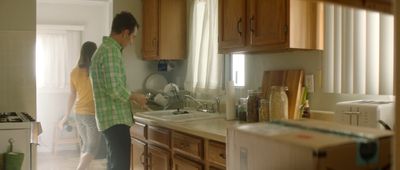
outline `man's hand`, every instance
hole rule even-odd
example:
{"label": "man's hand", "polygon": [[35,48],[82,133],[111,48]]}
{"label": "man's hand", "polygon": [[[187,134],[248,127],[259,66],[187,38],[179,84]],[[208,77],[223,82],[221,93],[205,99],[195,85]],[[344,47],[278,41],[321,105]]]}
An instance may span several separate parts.
{"label": "man's hand", "polygon": [[143,94],[139,93],[132,92],[130,98],[130,99],[133,103],[138,105],[142,107],[143,108],[147,107],[146,104],[147,104],[147,100],[145,96]]}

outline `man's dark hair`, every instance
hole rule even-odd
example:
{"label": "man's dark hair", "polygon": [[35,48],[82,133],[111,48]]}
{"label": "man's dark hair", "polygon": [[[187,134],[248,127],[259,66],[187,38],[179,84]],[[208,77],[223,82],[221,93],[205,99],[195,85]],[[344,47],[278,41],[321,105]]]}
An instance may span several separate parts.
{"label": "man's dark hair", "polygon": [[94,42],[88,41],[84,43],[81,48],[80,57],[78,63],[78,67],[81,68],[87,68],[89,67],[91,63],[91,59],[97,48],[97,46]]}
{"label": "man's dark hair", "polygon": [[134,28],[139,28],[139,24],[138,24],[136,19],[135,18],[131,13],[124,11],[123,11],[119,13],[114,17],[112,24],[111,32],[114,33],[118,34],[122,32],[123,30],[127,29],[129,30],[129,34],[134,33],[132,32],[136,29]]}

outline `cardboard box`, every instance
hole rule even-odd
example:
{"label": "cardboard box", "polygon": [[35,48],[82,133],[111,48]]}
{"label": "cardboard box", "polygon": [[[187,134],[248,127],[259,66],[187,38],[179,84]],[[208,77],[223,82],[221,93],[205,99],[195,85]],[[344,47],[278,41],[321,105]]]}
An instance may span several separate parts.
{"label": "cardboard box", "polygon": [[247,124],[236,127],[229,128],[227,139],[227,169],[232,170],[357,170],[386,169],[390,170],[391,166],[391,160],[392,132],[376,129],[339,124],[330,122],[303,119],[301,120],[288,120],[270,123],[263,123]]}

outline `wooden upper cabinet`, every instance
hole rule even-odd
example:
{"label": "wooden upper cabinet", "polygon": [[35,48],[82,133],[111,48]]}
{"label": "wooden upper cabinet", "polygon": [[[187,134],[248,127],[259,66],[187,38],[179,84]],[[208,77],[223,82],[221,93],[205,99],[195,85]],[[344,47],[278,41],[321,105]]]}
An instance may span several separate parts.
{"label": "wooden upper cabinet", "polygon": [[187,11],[186,0],[145,0],[143,3],[143,45],[142,43],[143,59],[146,60],[175,60],[184,59],[186,55],[186,43],[187,25],[186,21]]}
{"label": "wooden upper cabinet", "polygon": [[143,19],[143,29],[141,29],[143,33],[143,36],[142,51],[145,59],[157,59],[158,57],[158,48],[159,34],[158,36],[159,30],[159,5],[158,0],[146,0],[144,1],[143,2],[143,12],[144,10]]}
{"label": "wooden upper cabinet", "polygon": [[282,45],[288,42],[287,37],[288,28],[287,5],[288,5],[286,0],[248,0],[248,14],[249,24],[248,29],[250,33],[249,40],[249,44],[252,46]]}
{"label": "wooden upper cabinet", "polygon": [[[322,6],[315,2],[300,0],[245,0],[244,6],[240,6],[242,10],[226,10],[226,4],[233,3],[228,0],[220,0],[219,10],[220,8],[219,53],[242,52],[275,51],[284,51],[292,49],[322,49],[323,45],[322,33],[323,31],[323,15]],[[225,35],[234,35],[233,33],[243,26],[245,29],[245,40],[244,45],[238,46],[230,46],[224,41],[229,37]],[[228,18],[239,14],[243,9],[245,12],[245,23],[239,27],[234,24],[228,24],[228,22],[221,22],[230,20],[232,22],[239,17],[233,18]]]}
{"label": "wooden upper cabinet", "polygon": [[246,0],[219,0],[219,49],[225,49],[241,47],[245,47],[246,29],[246,11],[244,7],[246,4]]}

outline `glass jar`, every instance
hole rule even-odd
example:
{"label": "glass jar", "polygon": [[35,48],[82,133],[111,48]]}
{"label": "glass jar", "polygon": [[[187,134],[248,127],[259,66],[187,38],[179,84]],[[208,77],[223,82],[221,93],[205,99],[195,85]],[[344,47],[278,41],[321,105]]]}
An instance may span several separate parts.
{"label": "glass jar", "polygon": [[247,117],[246,121],[249,122],[257,122],[259,121],[258,108],[260,97],[259,99],[258,93],[252,90],[248,90],[247,111]]}
{"label": "glass jar", "polygon": [[247,119],[246,120],[247,112],[247,98],[240,98],[239,104],[238,107],[238,114],[237,116],[240,121],[246,121]]}
{"label": "glass jar", "polygon": [[285,86],[272,86],[270,89],[269,109],[269,115],[270,121],[283,119],[287,119],[288,117],[288,98],[286,92],[289,89]]}
{"label": "glass jar", "polygon": [[268,105],[268,103],[266,99],[261,99],[259,105],[259,121],[265,121],[265,122],[269,121]]}

